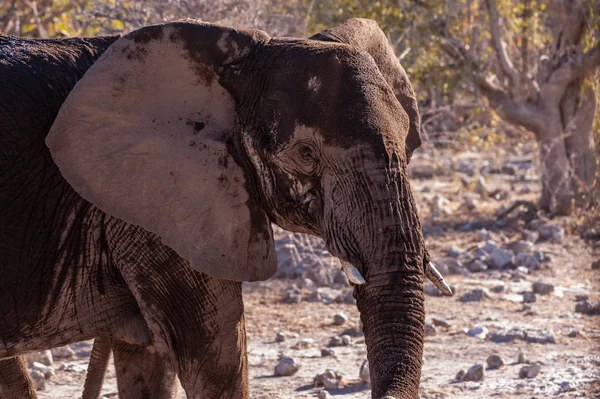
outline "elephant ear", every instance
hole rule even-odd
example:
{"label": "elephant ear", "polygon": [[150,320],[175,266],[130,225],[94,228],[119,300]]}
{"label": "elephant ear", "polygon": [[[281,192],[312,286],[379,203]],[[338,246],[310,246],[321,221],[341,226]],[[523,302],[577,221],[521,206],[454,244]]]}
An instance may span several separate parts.
{"label": "elephant ear", "polygon": [[133,32],[115,42],[80,80],[63,105],[51,129],[46,141],[62,174],[78,193],[105,212],[157,234],[163,242],[189,261],[194,269],[215,277],[239,281],[265,280],[274,274],[277,264],[270,222],[252,190],[251,177],[234,150],[234,98],[218,81],[225,69],[243,61],[253,48],[270,38],[263,31],[242,31],[194,21],[186,21],[146,27]]}
{"label": "elephant ear", "polygon": [[355,18],[347,20],[344,24],[325,30],[311,37],[310,39],[324,41],[344,43],[356,47],[369,53],[376,63],[380,71],[393,90],[398,100],[410,118],[410,125],[408,133],[405,139],[405,148],[408,163],[414,151],[421,145],[420,120],[416,95],[404,69],[401,65],[388,42],[387,37],[374,20]]}

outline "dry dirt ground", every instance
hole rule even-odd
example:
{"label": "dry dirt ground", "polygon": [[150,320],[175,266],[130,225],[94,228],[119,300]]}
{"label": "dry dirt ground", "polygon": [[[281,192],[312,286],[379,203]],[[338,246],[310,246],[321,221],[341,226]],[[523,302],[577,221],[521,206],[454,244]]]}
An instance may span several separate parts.
{"label": "dry dirt ground", "polygon": [[[539,189],[534,176],[516,178],[513,174],[485,174],[485,193],[472,196],[478,178],[442,171],[432,179],[427,170],[415,174],[412,184],[421,212],[427,243],[435,260],[453,272],[445,278],[456,289],[453,297],[436,296],[430,285],[426,297],[427,321],[433,328],[426,337],[421,385],[421,398],[600,398],[600,315],[589,315],[574,311],[585,295],[592,301],[600,299],[600,269],[593,270],[591,264],[600,258],[600,247],[597,242],[582,240],[575,232],[577,225],[585,221],[574,218],[552,220],[551,224],[562,227],[564,235],[547,240],[533,238],[533,249],[544,255],[539,268],[509,267],[468,273],[464,266],[489,239],[504,248],[522,239],[525,229],[534,230],[547,221],[527,222],[515,214],[497,222],[496,211],[518,199],[531,200],[536,198]],[[344,375],[337,389],[329,389],[328,396],[349,399],[370,399],[369,387],[359,379],[359,369],[366,356],[365,340],[360,333],[359,317],[355,304],[303,301],[299,303],[282,303],[282,297],[293,281],[285,280],[246,284],[244,298],[247,316],[248,352],[252,398],[314,398],[323,388],[314,386],[313,377],[329,368]],[[46,381],[46,389],[38,392],[42,399],[78,397],[81,393],[91,342],[73,345],[76,355],[73,360],[55,359],[55,375]],[[457,373],[479,363],[487,369],[486,360],[492,354],[500,355],[505,364],[498,369],[486,370],[482,381],[456,381]],[[293,357],[301,366],[293,376],[274,377],[274,368],[281,356]],[[328,347],[331,337],[354,332],[351,345],[334,347],[334,356],[323,357],[320,349]],[[524,303],[523,292],[532,292],[532,284],[538,280],[553,285],[555,290],[548,294],[536,294],[534,302]],[[532,378],[519,378],[519,372],[527,363],[516,363],[520,350],[530,364],[538,364],[541,372]],[[105,397],[117,397],[114,370],[111,366],[104,387]],[[461,300],[464,294],[475,288],[484,288],[485,294],[481,300],[468,302]],[[333,315],[344,312],[349,318],[342,326],[333,324]],[[443,169],[433,156],[421,158],[421,166],[431,162]],[[482,326],[483,333],[478,337],[469,336],[468,331]],[[464,254],[450,256],[449,251],[453,246],[463,250]],[[59,370],[61,364],[75,364],[71,371]],[[276,343],[276,332],[283,332],[287,339]],[[453,259],[462,259],[462,266],[452,266]],[[456,170],[458,161],[454,159],[448,169]],[[311,294],[304,288],[301,294],[306,298]],[[488,192],[500,190],[493,199]],[[474,162],[479,166],[485,159],[480,158]],[[419,168],[419,157],[412,167]]]}

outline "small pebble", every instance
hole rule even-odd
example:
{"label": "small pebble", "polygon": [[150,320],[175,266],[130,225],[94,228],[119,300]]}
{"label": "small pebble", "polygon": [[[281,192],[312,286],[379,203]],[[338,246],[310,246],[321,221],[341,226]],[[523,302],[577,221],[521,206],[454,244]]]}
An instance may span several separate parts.
{"label": "small pebble", "polygon": [[279,362],[275,367],[275,376],[290,376],[295,374],[299,370],[300,366],[295,359],[288,357],[282,357]]}
{"label": "small pebble", "polygon": [[285,291],[282,297],[282,302],[286,304],[291,304],[300,303],[302,300],[302,296],[300,292],[297,292],[293,290],[289,290]]}
{"label": "small pebble", "polygon": [[362,364],[359,371],[359,378],[364,382],[369,385],[371,381],[370,378],[369,364],[368,360],[365,360]]}
{"label": "small pebble", "polygon": [[453,245],[448,249],[448,256],[454,258],[459,257],[465,253],[465,250],[457,246]]}
{"label": "small pebble", "polygon": [[326,399],[331,398],[331,396],[326,390],[322,390],[317,393],[317,398],[320,399]]}
{"label": "small pebble", "polygon": [[492,240],[489,240],[485,242],[482,248],[482,249],[488,253],[493,253],[491,252],[498,248],[498,243]]}
{"label": "small pebble", "polygon": [[313,383],[315,387],[322,386],[328,390],[338,389],[339,387],[338,382],[343,378],[342,374],[328,368],[324,373],[318,374],[313,378]]}
{"label": "small pebble", "polygon": [[29,371],[30,378],[34,381],[36,388],[36,390],[45,390],[45,377],[43,373],[37,370],[33,370]]}
{"label": "small pebble", "polygon": [[86,366],[83,366],[72,363],[64,363],[59,366],[58,370],[61,371],[72,373],[82,373],[86,372]]}
{"label": "small pebble", "polygon": [[314,281],[309,278],[304,278],[302,281],[302,288],[306,289],[311,292],[316,290],[317,288],[317,287]]}
{"label": "small pebble", "polygon": [[321,349],[321,356],[324,357],[333,356],[335,355],[335,351],[331,348],[325,348]]}
{"label": "small pebble", "polygon": [[575,307],[575,312],[577,313],[581,313],[589,315],[600,315],[600,302],[594,302],[589,300],[585,300],[577,303]]}
{"label": "small pebble", "polygon": [[542,295],[546,295],[551,294],[554,290],[554,285],[540,281],[537,281],[532,284],[532,289],[534,293]]}
{"label": "small pebble", "polygon": [[44,376],[45,379],[48,379],[54,376],[54,370],[51,366],[47,366],[38,362],[33,362],[31,369],[34,370],[41,372]]}
{"label": "small pebble", "polygon": [[525,366],[523,366],[519,371],[519,378],[524,379],[526,378],[529,379],[535,378],[539,373],[541,369],[540,365],[535,363]]}
{"label": "small pebble", "polygon": [[571,338],[575,338],[579,335],[578,331],[573,329],[573,330],[570,331],[567,335],[567,336]]}
{"label": "small pebble", "polygon": [[465,375],[465,371],[464,370],[460,370],[455,377],[455,380],[459,382],[461,382],[463,379]]}
{"label": "small pebble", "polygon": [[336,390],[340,388],[339,383],[339,381],[334,379],[326,379],[325,381],[324,379],[323,385],[326,390]]}
{"label": "small pebble", "polygon": [[298,341],[294,347],[294,348],[299,349],[303,349],[310,348],[314,343],[314,339],[310,338],[302,338],[302,339]]}
{"label": "small pebble", "polygon": [[487,270],[488,268],[486,264],[485,264],[481,261],[477,259],[476,259],[466,265],[466,269],[473,273],[482,272]]}
{"label": "small pebble", "polygon": [[61,346],[63,347],[59,347],[51,349],[51,352],[54,358],[61,358],[68,359],[72,358],[75,354],[75,352],[68,346]]}
{"label": "small pebble", "polygon": [[445,328],[450,328],[451,326],[451,324],[445,320],[437,318],[433,318],[431,319],[434,326]]}
{"label": "small pebble", "polygon": [[425,326],[425,334],[426,336],[435,335],[437,331],[436,332],[436,328],[432,324],[426,323]]}
{"label": "small pebble", "polygon": [[496,268],[501,269],[513,263],[515,259],[514,253],[509,250],[500,248],[496,248],[491,252],[489,257],[487,258],[486,263],[492,267]]}
{"label": "small pebble", "polygon": [[563,392],[570,392],[575,390],[575,388],[571,382],[567,381],[564,381],[560,383],[560,391]]}
{"label": "small pebble", "polygon": [[564,230],[562,227],[550,224],[546,224],[548,225],[543,225],[538,228],[539,237],[541,240],[545,240],[560,241],[564,236]]}
{"label": "small pebble", "polygon": [[330,338],[329,346],[332,347],[341,346],[343,345],[343,341],[341,337],[337,336],[334,336]]}
{"label": "small pebble", "polygon": [[472,327],[472,328],[468,330],[467,334],[469,337],[473,337],[478,338],[483,340],[487,338],[489,331],[486,327],[482,327],[476,326],[478,327]]}
{"label": "small pebble", "polygon": [[464,374],[463,381],[472,381],[476,382],[484,380],[484,368],[482,364],[476,364],[472,366],[471,366],[468,371]]}
{"label": "small pebble", "polygon": [[521,364],[522,363],[528,363],[528,361],[524,353],[520,350],[519,350],[517,358],[517,363]]}
{"label": "small pebble", "polygon": [[475,302],[483,300],[485,298],[490,298],[490,296],[485,289],[480,288],[476,288],[468,291],[464,294],[462,296],[459,301],[466,302]]}
{"label": "small pebble", "polygon": [[276,334],[275,341],[278,342],[284,342],[286,340],[286,336],[285,333],[281,332],[277,332]]}
{"label": "small pebble", "polygon": [[522,293],[524,303],[532,303],[536,302],[536,294],[533,292],[527,291]]}
{"label": "small pebble", "polygon": [[496,355],[491,355],[487,358],[486,362],[488,366],[488,369],[491,370],[497,369],[503,366],[504,365],[504,361],[503,360],[500,356]]}
{"label": "small pebble", "polygon": [[523,303],[522,306],[521,311],[525,312],[529,312],[532,311],[532,305],[528,303]]}
{"label": "small pebble", "polygon": [[534,246],[533,242],[526,240],[523,240],[513,243],[512,247],[513,251],[517,254],[522,253],[528,253],[532,251],[533,251]]}
{"label": "small pebble", "polygon": [[50,350],[43,350],[45,351],[35,352],[31,353],[27,355],[27,362],[30,367],[34,362],[38,362],[42,364],[47,366],[51,366],[53,363],[53,358],[52,354]]}
{"label": "small pebble", "polygon": [[334,324],[338,326],[340,326],[344,324],[348,319],[348,317],[343,313],[338,313],[334,315]]}
{"label": "small pebble", "polygon": [[346,346],[352,345],[352,339],[350,335],[345,334],[341,336],[342,342],[343,345]]}
{"label": "small pebble", "polygon": [[505,287],[504,285],[500,284],[501,285],[497,285],[492,288],[491,289],[492,292],[496,293],[500,293],[504,291]]}

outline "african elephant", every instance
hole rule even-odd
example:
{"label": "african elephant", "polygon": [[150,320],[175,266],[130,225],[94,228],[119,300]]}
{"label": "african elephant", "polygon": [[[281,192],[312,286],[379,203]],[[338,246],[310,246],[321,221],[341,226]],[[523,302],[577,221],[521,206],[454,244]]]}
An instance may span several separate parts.
{"label": "african elephant", "polygon": [[[412,87],[380,29],[373,21],[354,19],[307,40],[272,38],[259,30],[240,30],[190,20],[142,28],[115,41],[70,92],[45,140],[61,173],[42,146],[43,135],[30,136],[20,125],[9,139],[9,162],[0,204],[14,209],[0,213],[2,226],[13,229],[0,235],[4,270],[8,268],[10,280],[3,289],[0,357],[102,335],[144,341],[140,331],[148,331],[151,345],[175,369],[189,397],[249,397],[241,282],[268,279],[277,267],[270,222],[289,230],[323,237],[331,253],[339,258],[352,284],[364,326],[374,398],[417,398],[424,331],[423,278],[427,274],[443,291],[448,288],[430,264],[406,170],[411,153],[420,145],[418,112]],[[44,293],[32,301],[26,298],[33,285]],[[28,303],[24,310],[11,305],[15,300]],[[22,275],[33,276],[33,281],[22,282]],[[48,107],[48,124],[55,108]]]}

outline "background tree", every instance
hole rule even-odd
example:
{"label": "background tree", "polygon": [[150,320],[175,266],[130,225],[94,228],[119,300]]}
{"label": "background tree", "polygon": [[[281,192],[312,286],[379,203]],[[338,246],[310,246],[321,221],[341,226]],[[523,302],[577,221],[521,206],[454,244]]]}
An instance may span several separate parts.
{"label": "background tree", "polygon": [[442,47],[451,56],[469,66],[473,73],[473,81],[495,111],[506,121],[524,127],[534,133],[539,146],[541,166],[542,193],[539,205],[545,210],[555,214],[570,214],[573,199],[580,207],[592,204],[597,176],[597,162],[593,136],[593,124],[597,109],[597,78],[590,82],[585,79],[596,76],[600,61],[598,4],[592,1],[580,0],[555,0],[545,3],[524,0],[518,3],[504,4],[501,9],[495,0],[486,0],[482,5],[487,9],[485,16],[489,32],[489,45],[492,51],[484,52],[473,50],[478,47],[457,37],[447,19],[439,26],[443,38]]}

